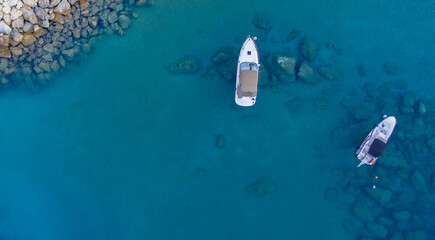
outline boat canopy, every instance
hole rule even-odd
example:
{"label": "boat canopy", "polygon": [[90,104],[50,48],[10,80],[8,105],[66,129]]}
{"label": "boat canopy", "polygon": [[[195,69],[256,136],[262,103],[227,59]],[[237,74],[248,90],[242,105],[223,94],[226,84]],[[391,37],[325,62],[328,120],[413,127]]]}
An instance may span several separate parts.
{"label": "boat canopy", "polygon": [[[242,70],[240,73],[240,90],[242,94],[241,95],[243,96],[252,97],[256,96],[257,91],[258,79],[258,71],[254,70]],[[240,94],[239,97],[241,97]]]}
{"label": "boat canopy", "polygon": [[383,153],[386,148],[387,144],[383,141],[379,139],[376,138],[371,145],[368,152],[371,156],[376,157],[376,158],[383,154]]}

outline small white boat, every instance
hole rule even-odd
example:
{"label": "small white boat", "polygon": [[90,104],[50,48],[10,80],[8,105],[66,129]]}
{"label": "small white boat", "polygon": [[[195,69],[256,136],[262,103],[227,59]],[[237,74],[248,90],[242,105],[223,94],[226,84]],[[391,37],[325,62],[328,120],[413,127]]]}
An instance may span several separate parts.
{"label": "small white boat", "polygon": [[256,100],[257,96],[257,92],[259,72],[259,60],[257,47],[255,43],[254,39],[248,36],[243,45],[240,52],[238,60],[236,80],[235,97],[235,101],[237,105],[246,107],[255,105]]}
{"label": "small white boat", "polygon": [[373,165],[376,161],[379,156],[383,153],[386,148],[388,140],[394,130],[396,123],[396,118],[393,116],[388,117],[384,114],[384,119],[374,128],[370,132],[361,145],[358,149],[356,153],[357,158],[361,161],[357,168],[364,164]]}

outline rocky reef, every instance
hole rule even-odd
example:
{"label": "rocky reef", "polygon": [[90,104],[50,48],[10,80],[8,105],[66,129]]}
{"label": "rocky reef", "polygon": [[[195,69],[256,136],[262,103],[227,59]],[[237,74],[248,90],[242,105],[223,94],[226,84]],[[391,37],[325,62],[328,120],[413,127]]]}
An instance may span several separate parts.
{"label": "rocky reef", "polygon": [[133,11],[133,7],[146,5],[150,6],[154,4],[155,0],[29,0],[0,0],[1,7],[0,12],[0,73],[1,85],[4,87],[23,82],[29,88],[45,85],[70,62],[91,51],[92,46],[102,34],[110,35],[114,33],[122,35],[131,24],[131,19],[137,16]]}
{"label": "rocky reef", "polygon": [[[352,163],[345,163],[341,167],[331,172],[341,178],[336,187],[329,187],[325,189],[325,199],[348,208],[354,217],[345,221],[344,226],[359,239],[431,239],[435,234],[435,207],[433,203],[435,199],[435,164],[433,160],[435,155],[435,100],[421,96],[407,89],[405,82],[398,80],[394,80],[377,85],[368,82],[349,92],[349,96],[342,99],[341,103],[344,113],[342,117],[341,126],[331,132],[331,138],[339,147],[353,148],[359,144],[374,125],[382,119],[381,114],[394,115],[397,119],[397,125],[385,153],[378,160],[374,166],[353,167],[358,163],[356,157]],[[396,74],[397,69],[390,63],[382,65],[386,75]]]}

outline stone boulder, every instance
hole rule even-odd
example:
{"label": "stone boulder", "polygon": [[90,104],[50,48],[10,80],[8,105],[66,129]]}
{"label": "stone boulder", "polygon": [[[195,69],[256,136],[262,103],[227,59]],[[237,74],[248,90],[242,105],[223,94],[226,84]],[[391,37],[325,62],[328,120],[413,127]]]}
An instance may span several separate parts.
{"label": "stone boulder", "polygon": [[31,7],[36,7],[37,5],[37,1],[35,0],[23,0],[23,3]]}
{"label": "stone boulder", "polygon": [[405,158],[400,152],[396,151],[384,151],[386,152],[382,155],[382,159],[378,159],[377,164],[379,164],[379,165],[391,168],[404,168],[408,166],[407,162]]}
{"label": "stone boulder", "polygon": [[295,29],[291,31],[286,37],[286,42],[290,42],[297,38],[301,33],[299,30],[295,30]]}
{"label": "stone boulder", "polygon": [[298,79],[309,84],[313,85],[319,82],[320,79],[318,74],[316,70],[307,62],[303,62],[298,71],[297,75]]}
{"label": "stone boulder", "polygon": [[23,13],[24,20],[25,20],[31,23],[32,24],[36,24],[38,23],[38,19],[36,15],[31,7],[27,5],[23,5],[22,9],[21,10]]}
{"label": "stone boulder", "polygon": [[8,35],[4,35],[0,36],[0,46],[4,46],[5,47],[9,46],[10,38]]}
{"label": "stone boulder", "polygon": [[172,63],[165,66],[166,70],[174,74],[192,74],[197,72],[201,70],[202,66],[200,62],[197,58],[191,56],[187,56],[179,59]]}
{"label": "stone boulder", "polygon": [[384,189],[379,187],[375,188],[369,187],[365,187],[364,190],[366,193],[368,195],[380,204],[383,205],[385,205],[390,202],[390,200],[392,196],[392,192],[389,190]]}
{"label": "stone boulder", "polygon": [[284,106],[286,106],[285,107],[292,117],[294,117],[298,115],[302,111],[303,105],[304,104],[301,98],[297,96],[287,101]]}
{"label": "stone boulder", "polygon": [[21,15],[22,17],[23,12],[21,10],[14,8],[11,11],[10,16],[11,20],[15,20],[19,18]]}
{"label": "stone boulder", "polygon": [[226,138],[224,134],[220,134],[216,135],[216,146],[220,149],[226,148],[227,144]]}
{"label": "stone boulder", "polygon": [[358,219],[363,222],[373,222],[377,215],[372,211],[372,209],[362,202],[357,202],[351,207],[351,211],[354,217]]}
{"label": "stone boulder", "polygon": [[312,61],[319,55],[319,48],[316,42],[313,40],[305,37],[305,38],[302,39],[299,45],[299,51],[302,56],[306,59],[311,62]]}
{"label": "stone boulder", "polygon": [[275,191],[276,187],[274,183],[271,179],[267,177],[263,177],[250,184],[249,184],[245,187],[245,191],[251,196],[258,197],[262,197],[267,195]]}
{"label": "stone boulder", "polygon": [[0,46],[0,57],[9,58],[11,57],[11,52],[9,48],[10,47]]}
{"label": "stone boulder", "polygon": [[10,26],[3,20],[0,23],[0,33],[3,34],[8,35],[10,34],[12,30]]}
{"label": "stone boulder", "polygon": [[281,82],[288,83],[294,82],[296,78],[295,73],[295,69],[297,61],[296,57],[290,54],[280,53],[276,53],[278,54],[272,54],[268,56],[266,64],[272,74],[278,77],[278,78]]}
{"label": "stone boulder", "polygon": [[337,80],[341,79],[342,75],[341,71],[336,68],[335,67],[331,65],[326,65],[328,66],[323,66],[319,68],[318,69],[319,74],[324,78],[330,80]]}
{"label": "stone boulder", "polygon": [[121,28],[125,29],[129,28],[131,24],[131,20],[127,17],[129,16],[124,15],[120,15],[118,20],[121,27]]}
{"label": "stone boulder", "polygon": [[254,18],[252,22],[253,25],[257,28],[262,30],[269,31],[272,29],[272,26],[271,26],[269,21],[266,16],[263,15],[265,14],[257,13]]}
{"label": "stone boulder", "polygon": [[70,3],[66,0],[62,0],[56,7],[54,10],[55,13],[60,13],[58,14],[66,15],[70,13],[71,11],[71,7]]}
{"label": "stone boulder", "polygon": [[36,40],[35,36],[31,33],[29,32],[27,32],[23,34],[22,44],[25,46],[28,46],[34,43]]}

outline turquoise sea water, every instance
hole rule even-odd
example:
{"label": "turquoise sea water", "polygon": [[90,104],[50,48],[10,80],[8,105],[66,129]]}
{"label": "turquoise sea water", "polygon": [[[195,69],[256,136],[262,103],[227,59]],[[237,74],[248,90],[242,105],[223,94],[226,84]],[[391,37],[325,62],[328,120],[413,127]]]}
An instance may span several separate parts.
{"label": "turquoise sea water", "polygon": [[[151,8],[138,8],[139,17],[123,37],[105,37],[95,45],[89,58],[81,60],[64,73],[50,86],[38,92],[12,91],[2,92],[0,98],[0,235],[7,239],[355,239],[355,235],[343,228],[343,220],[352,218],[348,208],[324,200],[324,188],[339,185],[340,177],[331,173],[333,169],[345,165],[353,171],[358,162],[354,155],[354,149],[342,148],[331,142],[329,133],[338,126],[341,119],[340,97],[365,82],[381,83],[391,80],[404,80],[410,90],[428,98],[434,98],[435,60],[433,37],[435,33],[435,3],[431,1],[346,1],[342,0],[326,1],[247,1],[161,0]],[[234,103],[233,81],[201,78],[201,73],[193,75],[172,75],[165,70],[165,65],[185,55],[195,55],[207,67],[214,52],[224,46],[239,47],[248,33],[259,36],[258,47],[260,52],[284,51],[282,40],[293,28],[321,43],[333,43],[342,54],[324,55],[344,72],[344,78],[335,84],[324,80],[316,87],[300,84],[280,85],[261,89],[256,105],[251,108],[237,108]],[[252,197],[245,192],[245,186],[262,177],[269,177],[276,185],[276,190],[264,197]],[[327,108],[321,112],[314,111],[311,99],[322,95],[323,90],[332,86],[338,92],[329,96]],[[263,33],[250,23],[258,11],[268,16],[273,27],[271,32]],[[284,105],[296,95],[304,101],[301,113],[295,116],[289,114]],[[397,75],[391,76],[382,72],[382,64],[389,59],[399,67]],[[216,134],[224,134],[227,141],[226,149],[216,148]],[[367,68],[367,75],[364,79],[356,73],[359,63]]]}

